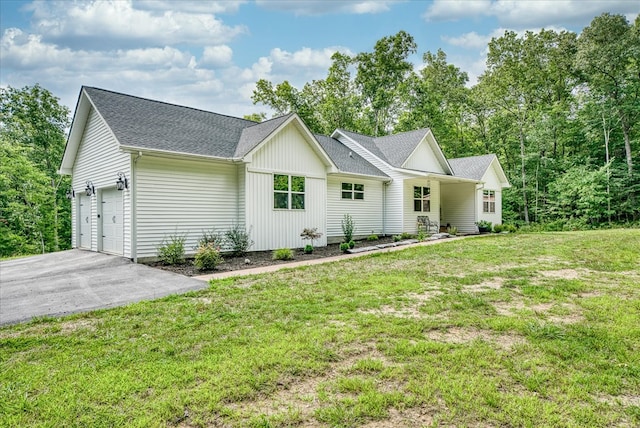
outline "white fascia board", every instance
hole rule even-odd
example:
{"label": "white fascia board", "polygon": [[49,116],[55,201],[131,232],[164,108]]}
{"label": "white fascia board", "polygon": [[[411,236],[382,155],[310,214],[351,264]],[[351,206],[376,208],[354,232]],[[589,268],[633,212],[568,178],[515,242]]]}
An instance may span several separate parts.
{"label": "white fascia board", "polygon": [[242,162],[242,158],[215,157],[217,156],[193,154],[164,150],[144,148],[132,146],[120,145],[120,149],[125,152],[136,154],[146,154],[155,156],[168,158],[195,159],[229,162]]}
{"label": "white fascia board", "polygon": [[392,181],[391,177],[386,177],[375,175],[363,174],[340,171],[336,171],[328,175],[334,176],[338,175],[347,177],[371,179],[385,182],[389,182]]}
{"label": "white fascia board", "polygon": [[448,170],[449,174],[453,175],[453,170],[450,165],[440,146],[437,142],[437,141],[430,128],[429,129],[429,130],[426,136],[430,135],[435,146],[437,155],[440,156],[441,161],[444,161],[444,165]]}
{"label": "white fascia board", "polygon": [[89,114],[91,105],[83,88],[79,94],[71,126],[65,147],[64,153],[59,168],[58,173],[64,175],[71,175],[82,136]]}

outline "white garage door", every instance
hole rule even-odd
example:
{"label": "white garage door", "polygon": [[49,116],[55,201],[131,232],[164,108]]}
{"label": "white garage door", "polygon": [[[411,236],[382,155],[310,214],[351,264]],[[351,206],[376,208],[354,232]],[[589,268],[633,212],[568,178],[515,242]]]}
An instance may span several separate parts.
{"label": "white garage door", "polygon": [[93,218],[91,212],[91,198],[83,194],[82,193],[79,197],[78,221],[79,225],[78,229],[79,235],[79,248],[91,249],[91,230]]}
{"label": "white garage door", "polygon": [[102,250],[107,253],[123,255],[123,197],[122,192],[115,189],[110,190],[103,190],[102,195]]}

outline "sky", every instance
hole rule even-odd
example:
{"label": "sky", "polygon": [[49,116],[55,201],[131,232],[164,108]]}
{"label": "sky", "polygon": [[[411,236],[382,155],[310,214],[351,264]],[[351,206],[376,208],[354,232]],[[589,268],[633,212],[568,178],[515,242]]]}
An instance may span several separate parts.
{"label": "sky", "polygon": [[624,14],[631,24],[640,10],[640,0],[519,0],[443,0],[421,1],[273,0],[177,1],[161,0],[71,1],[28,1],[0,0],[0,86],[20,88],[39,84],[50,91],[73,112],[81,86],[86,85],[239,117],[254,113],[271,112],[265,105],[253,105],[251,95],[258,79],[267,79],[275,84],[287,80],[299,89],[308,81],[325,78],[334,51],[352,54],[372,51],[377,40],[404,30],[414,37],[419,51],[409,59],[419,70],[424,52],[442,49],[447,55],[448,61],[468,73],[470,86],[484,70],[488,42],[510,30],[523,34],[526,30],[538,31],[542,28],[580,33],[594,17],[604,12]]}

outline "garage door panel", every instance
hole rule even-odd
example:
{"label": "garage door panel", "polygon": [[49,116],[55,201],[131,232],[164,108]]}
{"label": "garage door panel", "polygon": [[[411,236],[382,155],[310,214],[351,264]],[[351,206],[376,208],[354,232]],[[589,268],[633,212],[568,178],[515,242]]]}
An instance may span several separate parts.
{"label": "garage door panel", "polygon": [[114,189],[102,191],[102,250],[109,253],[123,255],[123,238],[124,234],[123,213],[123,199],[122,192]]}

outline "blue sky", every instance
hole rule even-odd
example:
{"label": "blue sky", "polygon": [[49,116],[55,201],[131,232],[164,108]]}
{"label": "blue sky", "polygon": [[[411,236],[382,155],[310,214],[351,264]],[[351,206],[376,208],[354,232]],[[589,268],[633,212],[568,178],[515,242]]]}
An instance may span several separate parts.
{"label": "blue sky", "polygon": [[18,87],[38,83],[51,91],[73,111],[81,85],[94,86],[236,116],[257,112],[269,112],[265,106],[254,106],[250,99],[255,82],[262,77],[276,83],[287,80],[299,88],[307,81],[325,78],[332,53],[339,51],[354,54],[371,50],[378,39],[404,30],[414,36],[419,52],[411,58],[417,70],[421,65],[423,52],[444,49],[450,61],[468,73],[471,85],[483,71],[487,41],[510,30],[521,32],[543,28],[579,32],[596,16],[604,12],[624,14],[631,23],[640,9],[638,0],[543,0],[518,1],[496,0],[368,1],[295,1],[291,0],[213,1],[124,0],[110,1],[24,1],[0,0],[0,85]]}

